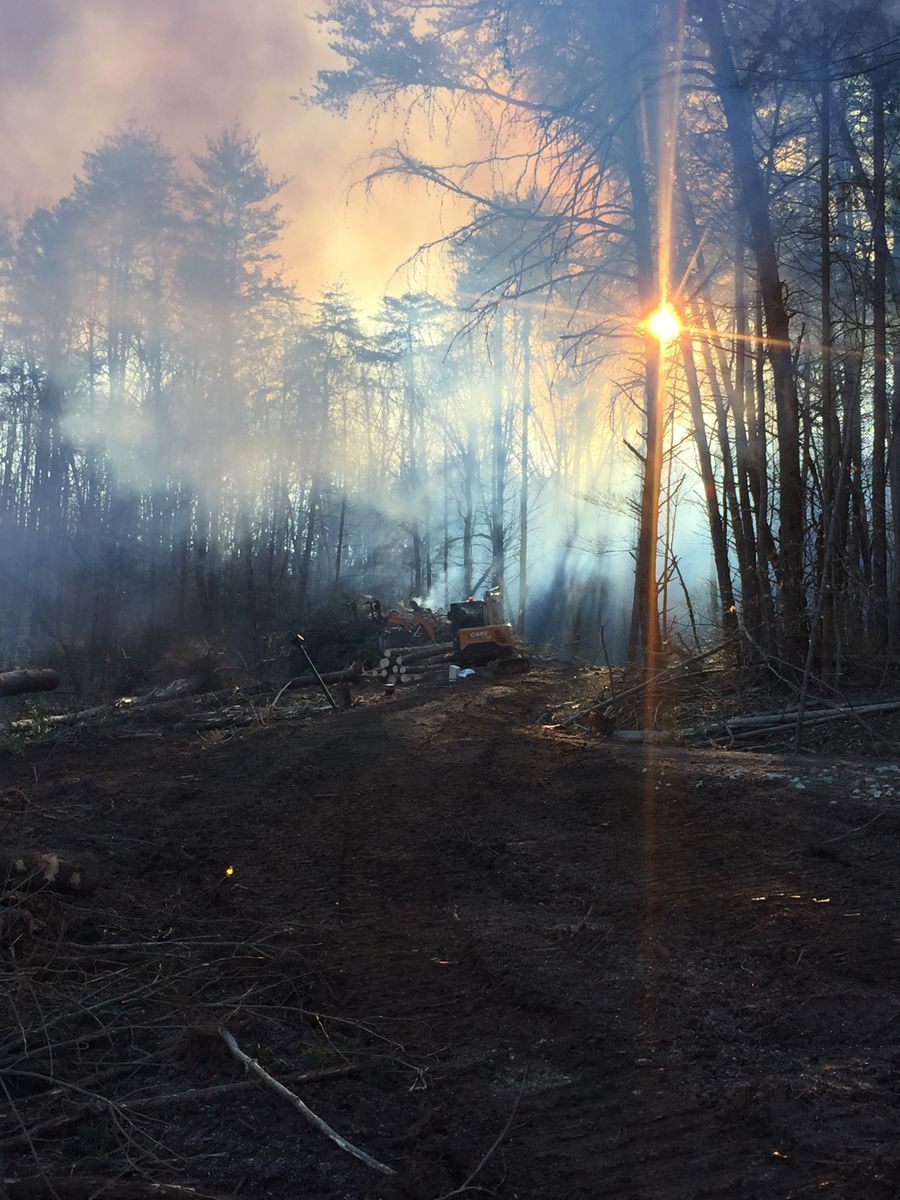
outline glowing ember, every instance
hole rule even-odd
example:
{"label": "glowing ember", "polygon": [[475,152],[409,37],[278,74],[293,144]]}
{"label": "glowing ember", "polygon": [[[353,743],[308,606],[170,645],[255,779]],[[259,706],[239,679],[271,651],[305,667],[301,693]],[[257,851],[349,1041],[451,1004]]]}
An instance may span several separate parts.
{"label": "glowing ember", "polygon": [[681,331],[681,323],[677,313],[671,303],[667,301],[661,304],[646,320],[646,326],[652,335],[664,344],[678,337]]}

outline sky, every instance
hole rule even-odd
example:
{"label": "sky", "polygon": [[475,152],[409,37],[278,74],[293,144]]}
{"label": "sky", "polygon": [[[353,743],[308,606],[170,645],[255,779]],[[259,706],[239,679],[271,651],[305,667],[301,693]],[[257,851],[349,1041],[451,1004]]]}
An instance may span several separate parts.
{"label": "sky", "polygon": [[370,197],[352,185],[365,175],[367,155],[397,138],[388,117],[375,126],[364,111],[345,119],[303,105],[291,97],[314,86],[316,70],[337,61],[328,49],[325,31],[313,21],[317,0],[0,0],[4,66],[0,72],[0,208],[24,217],[38,205],[52,205],[70,190],[84,153],[131,119],[156,132],[185,170],[192,154],[205,150],[205,140],[236,120],[259,137],[260,155],[275,177],[291,177],[280,197],[288,224],[281,247],[289,277],[307,298],[341,277],[367,307],[387,289],[401,289],[393,270],[422,243],[441,234],[447,214],[434,202],[384,184]]}

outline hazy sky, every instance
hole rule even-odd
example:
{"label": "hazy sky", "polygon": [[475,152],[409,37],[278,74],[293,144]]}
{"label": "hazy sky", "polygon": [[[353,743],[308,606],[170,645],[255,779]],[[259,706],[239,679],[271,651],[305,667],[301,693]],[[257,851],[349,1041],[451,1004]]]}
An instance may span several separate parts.
{"label": "hazy sky", "polygon": [[364,156],[393,138],[386,122],[373,131],[363,113],[345,120],[306,107],[290,98],[301,89],[312,87],[317,68],[332,61],[323,30],[310,19],[317,0],[0,0],[3,64],[0,74],[0,206],[25,215],[37,204],[52,204],[69,191],[84,152],[131,119],[160,133],[163,142],[186,167],[190,154],[205,149],[205,139],[236,119],[258,136],[261,156],[275,176],[292,176],[281,197],[288,226],[282,248],[291,276],[307,297],[341,275],[366,303],[386,289],[392,269],[420,243],[441,233],[439,207],[425,202],[422,194],[383,189],[367,201],[361,188],[348,195],[349,185],[365,172]]}

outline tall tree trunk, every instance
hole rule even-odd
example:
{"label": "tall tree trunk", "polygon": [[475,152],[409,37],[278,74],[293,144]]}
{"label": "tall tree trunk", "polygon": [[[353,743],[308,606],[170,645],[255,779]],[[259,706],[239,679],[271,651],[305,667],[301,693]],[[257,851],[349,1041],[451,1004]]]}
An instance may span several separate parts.
{"label": "tall tree trunk", "polygon": [[527,309],[523,319],[523,394],[521,424],[520,465],[520,501],[519,522],[520,540],[517,630],[521,636],[525,635],[527,596],[529,473],[529,428],[531,416],[531,319]]}
{"label": "tall tree trunk", "polygon": [[262,647],[260,633],[257,586],[253,557],[254,550],[252,528],[249,517],[246,513],[242,513],[239,520],[242,527],[239,536],[239,552],[243,560],[245,594],[247,610],[247,630],[248,642],[253,660],[258,663],[262,656]]}
{"label": "tall tree trunk", "polygon": [[[630,636],[628,653],[630,659],[636,659],[640,648],[646,664],[653,669],[659,662],[661,645],[658,604],[657,571],[659,508],[662,467],[662,443],[664,422],[662,418],[662,346],[658,340],[648,336],[644,340],[645,411],[645,449],[639,512],[639,523]],[[633,240],[636,262],[639,305],[646,316],[659,301],[657,276],[654,265],[651,214],[640,143],[634,110],[630,106],[623,117],[620,135],[622,141],[623,159],[632,202]]]}
{"label": "tall tree trunk", "polygon": [[410,524],[412,547],[411,579],[410,584],[412,594],[416,597],[422,596],[424,575],[424,562],[422,524],[418,516],[421,499],[421,485],[424,466],[419,457],[420,445],[419,425],[420,421],[418,390],[415,383],[413,349],[413,332],[410,324],[406,332],[406,351],[404,362],[405,396],[408,444],[407,453],[408,502],[410,506]]}
{"label": "tall tree trunk", "polygon": [[[443,451],[442,492],[442,524],[443,528],[442,545],[443,601],[443,608],[446,613],[450,605],[449,582],[450,536],[450,525],[449,510],[450,500],[449,477],[449,448],[448,439],[445,435]],[[449,423],[447,417],[445,403],[444,424],[447,431]]]}
{"label": "tall tree trunk", "polygon": [[874,257],[872,299],[873,321],[873,435],[872,458],[872,561],[874,650],[879,654],[887,650],[888,636],[887,580],[886,466],[887,402],[886,279],[887,249],[885,218],[885,106],[883,86],[877,75],[873,80],[872,94],[873,116],[873,185],[875,205],[873,228]]}
{"label": "tall tree trunk", "polygon": [[338,585],[340,581],[344,548],[347,505],[347,498],[346,487],[342,491],[339,515],[338,531],[335,552],[335,561],[334,584]]}
{"label": "tall tree trunk", "polygon": [[321,498],[320,483],[318,476],[314,474],[311,480],[303,546],[298,567],[298,587],[297,602],[299,615],[305,613],[308,603],[310,578],[313,552]]}
{"label": "tall tree trunk", "polygon": [[502,310],[498,309],[496,316],[495,358],[491,421],[492,479],[490,531],[492,556],[491,567],[491,585],[503,588],[505,581],[505,509],[506,453],[504,434],[503,411],[505,356],[504,320]]}
{"label": "tall tree trunk", "polygon": [[325,365],[318,425],[311,443],[310,470],[310,484],[305,531],[298,569],[297,605],[299,614],[304,614],[308,605],[313,554],[320,519],[325,484],[324,463],[327,439],[331,417],[331,377],[329,365]]}
{"label": "tall tree trunk", "polygon": [[473,549],[474,527],[474,509],[475,451],[473,440],[473,432],[470,427],[467,431],[467,439],[463,454],[463,531],[462,535],[463,549],[463,590],[466,598],[472,593],[474,577],[474,558]]}
{"label": "tall tree trunk", "polygon": [[753,381],[756,403],[754,444],[756,451],[756,476],[759,492],[756,504],[758,516],[758,530],[762,540],[756,556],[759,595],[763,614],[762,633],[762,648],[767,655],[774,655],[777,649],[775,609],[770,577],[774,574],[776,585],[780,587],[780,567],[771,529],[772,514],[769,493],[767,409],[766,405],[765,368],[766,357],[762,298],[757,288],[754,307],[754,362]]}
{"label": "tall tree trunk", "polygon": [[716,486],[704,417],[702,399],[690,337],[685,333],[680,340],[690,402],[694,437],[706,505],[722,610],[724,630],[729,636],[737,631],[737,616],[724,526],[717,499]]}
{"label": "tall tree trunk", "polygon": [[749,597],[752,618],[753,601],[758,595],[757,581],[753,578],[758,556],[754,553],[752,516],[747,505],[746,489],[739,495],[728,420],[729,410],[724,399],[707,337],[702,339],[702,346],[706,369],[716,414],[719,448],[723,466],[723,484],[730,517],[741,586],[741,594],[745,609],[743,614],[745,625],[755,637],[756,630],[748,616],[747,607]]}
{"label": "tall tree trunk", "polygon": [[779,504],[779,531],[784,631],[783,658],[794,666],[801,666],[805,656],[803,566],[804,497],[800,467],[798,406],[794,370],[790,349],[789,320],[781,282],[765,184],[753,140],[753,109],[748,92],[741,86],[725,30],[719,0],[691,0],[701,18],[717,89],[725,116],[741,208],[747,218],[765,315],[768,357],[772,367],[777,426],[780,483]]}
{"label": "tall tree trunk", "polygon": [[[891,616],[890,639],[891,651],[895,657],[900,649],[900,354],[895,339],[892,346],[891,427],[888,467],[890,488],[893,541],[893,566],[889,588],[889,608]],[[893,222],[893,244],[897,247],[900,234],[900,220]]]}
{"label": "tall tree trunk", "polygon": [[661,647],[657,569],[659,516],[663,453],[662,440],[663,430],[661,386],[663,362],[663,348],[659,341],[648,341],[645,353],[646,391],[645,454],[639,513],[639,525],[632,623],[629,651],[629,658],[637,657],[637,636],[643,649],[645,663],[652,669],[660,665]]}
{"label": "tall tree trunk", "polygon": [[[838,465],[836,461],[836,436],[831,344],[832,338],[831,293],[832,264],[830,211],[831,121],[831,88],[826,65],[820,93],[820,157],[819,190],[821,366],[822,438],[823,461],[822,466],[822,529],[829,529],[835,501]],[[835,666],[836,625],[835,620],[835,554],[833,548],[830,556],[826,545],[823,567],[827,561],[827,577],[820,580],[821,632],[821,660],[823,672],[831,675]],[[827,54],[830,28],[828,0],[823,5],[823,45]],[[839,517],[834,528],[836,537],[840,529]]]}

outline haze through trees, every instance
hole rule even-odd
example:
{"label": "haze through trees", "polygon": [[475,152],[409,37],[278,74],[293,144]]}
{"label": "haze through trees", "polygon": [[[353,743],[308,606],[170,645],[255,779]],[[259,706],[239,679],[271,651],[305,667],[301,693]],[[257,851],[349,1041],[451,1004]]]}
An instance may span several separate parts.
{"label": "haze through trees", "polygon": [[[443,294],[389,294],[377,314],[358,311],[350,278],[303,302],[282,280],[278,255],[280,181],[270,176],[253,137],[236,125],[212,137],[185,178],[154,133],[129,125],[88,153],[70,195],[8,231],[0,249],[3,315],[0,374],[0,534],[5,553],[0,648],[10,662],[52,646],[85,695],[150,662],[173,637],[223,637],[255,664],[265,660],[268,636],[365,592],[441,605],[493,582],[504,585],[508,614],[527,635],[588,659],[629,654],[657,664],[678,644],[740,631],[743,653],[795,674],[814,667],[831,679],[895,655],[900,634],[900,370],[898,366],[898,121],[892,98],[900,65],[898,18],[888,0],[811,0],[757,11],[715,0],[636,5],[620,0],[479,0],[422,6],[390,0],[336,0],[323,16],[344,66],[321,74],[317,102],[342,113],[380,103],[480,131],[487,149],[482,162],[421,161],[400,144],[372,163],[372,185],[397,175],[454,198],[461,227],[443,240]],[[670,342],[653,338],[644,321],[661,300],[674,303],[684,327]]]}
{"label": "haze through trees", "polygon": [[[627,376],[613,340],[630,324],[632,355],[643,358],[643,442],[631,646],[652,660],[660,643],[659,608],[669,570],[658,506],[667,498],[670,445],[691,434],[702,480],[725,626],[734,607],[750,649],[798,668],[814,654],[827,672],[839,672],[847,658],[893,652],[898,635],[896,520],[900,510],[897,442],[896,288],[888,303],[887,281],[894,278],[896,114],[887,100],[897,69],[900,34],[893,5],[817,0],[754,10],[716,0],[641,5],[553,0],[420,6],[384,0],[338,0],[326,12],[334,47],[346,65],[322,75],[318,100],[340,112],[365,99],[487,119],[499,137],[483,168],[418,162],[401,148],[388,152],[377,174],[417,175],[437,187],[471,197],[476,223],[513,208],[493,187],[497,174],[538,198],[521,217],[519,246],[540,247],[550,280],[541,290],[553,304],[565,287],[581,349],[606,360],[598,374]],[[641,334],[640,322],[658,303],[674,298],[688,326],[678,346],[666,351]],[[499,276],[484,302],[498,311],[532,288],[523,270]]]}

